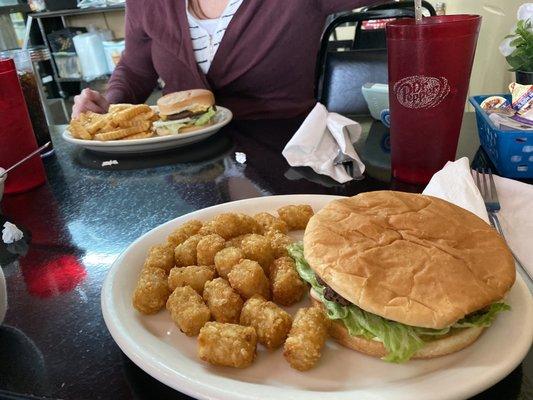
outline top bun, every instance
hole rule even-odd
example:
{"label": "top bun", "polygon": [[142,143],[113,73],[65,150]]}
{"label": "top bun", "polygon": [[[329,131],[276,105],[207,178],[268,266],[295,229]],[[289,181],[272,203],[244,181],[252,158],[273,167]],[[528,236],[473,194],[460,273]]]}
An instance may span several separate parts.
{"label": "top bun", "polygon": [[310,219],[304,235],[304,254],[312,269],[336,292],[362,309],[391,320],[414,326],[440,329],[451,325],[465,316],[503,298],[515,281],[515,267],[512,254],[500,236],[484,221],[470,212],[443,200],[429,196],[391,191],[375,191],[331,202]]}
{"label": "top bun", "polygon": [[215,99],[213,94],[211,91],[204,89],[194,89],[178,92],[170,93],[160,98],[157,102],[157,107],[158,105],[160,115],[172,115],[188,109],[192,107],[199,106],[207,109],[215,104]]}

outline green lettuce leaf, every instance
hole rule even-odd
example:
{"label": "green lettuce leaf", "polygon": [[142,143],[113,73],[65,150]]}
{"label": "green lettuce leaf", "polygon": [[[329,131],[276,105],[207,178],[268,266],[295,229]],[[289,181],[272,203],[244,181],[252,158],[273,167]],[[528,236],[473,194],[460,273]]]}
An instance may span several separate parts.
{"label": "green lettuce leaf", "polygon": [[488,311],[472,314],[459,321],[451,327],[440,329],[433,329],[409,326],[398,322],[389,320],[374,314],[365,311],[354,305],[344,306],[324,298],[324,287],[318,283],[314,272],[309,266],[304,257],[303,244],[295,243],[288,247],[289,254],[295,261],[298,272],[302,278],[310,284],[324,305],[329,318],[342,321],[351,336],[361,336],[369,340],[377,340],[382,342],[388,353],[384,360],[397,363],[408,361],[425,343],[424,339],[429,340],[449,333],[452,328],[464,328],[476,326],[490,326],[498,312],[510,309],[508,305],[501,303],[491,305]]}
{"label": "green lettuce leaf", "polygon": [[215,109],[211,106],[207,111],[199,116],[194,123],[195,126],[201,126],[206,124],[209,123],[216,113]]}
{"label": "green lettuce leaf", "polygon": [[170,124],[157,127],[157,131],[158,135],[171,135],[178,134],[180,129],[181,129],[188,126],[188,124],[180,123],[173,123],[175,124]]}
{"label": "green lettuce leaf", "polygon": [[510,306],[504,303],[493,303],[487,309],[482,312],[478,312],[468,315],[464,318],[460,320],[453,325],[454,328],[460,328],[483,327],[489,327],[492,323],[496,317],[499,312],[510,310]]}

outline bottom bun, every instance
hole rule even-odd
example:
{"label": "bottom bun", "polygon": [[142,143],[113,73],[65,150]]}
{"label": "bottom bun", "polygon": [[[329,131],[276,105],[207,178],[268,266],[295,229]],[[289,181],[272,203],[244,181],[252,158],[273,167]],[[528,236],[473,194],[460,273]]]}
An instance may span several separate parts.
{"label": "bottom bun", "polygon": [[199,126],[195,126],[195,125],[187,127],[180,129],[179,133],[187,133],[199,130],[205,128],[214,124],[214,122],[212,119],[211,121],[203,125]]}
{"label": "bottom bun", "polygon": [[[457,352],[467,347],[476,341],[482,333],[485,328],[479,327],[460,329],[448,336],[426,343],[424,347],[417,351],[411,359],[426,359],[438,357]],[[381,358],[387,356],[387,351],[381,342],[366,339],[359,336],[351,336],[341,321],[331,320],[329,331],[330,336],[336,340],[341,345],[368,355]],[[322,303],[311,297],[312,302],[323,307]]]}
{"label": "bottom bun", "polygon": [[164,129],[160,128],[156,128],[156,134],[159,136],[166,136],[177,135],[185,133],[189,133],[195,131],[205,128],[209,126],[214,125],[214,121],[212,119],[211,121],[203,125],[199,126],[192,125],[187,127],[184,127],[180,128],[179,132],[170,132],[166,133]]}

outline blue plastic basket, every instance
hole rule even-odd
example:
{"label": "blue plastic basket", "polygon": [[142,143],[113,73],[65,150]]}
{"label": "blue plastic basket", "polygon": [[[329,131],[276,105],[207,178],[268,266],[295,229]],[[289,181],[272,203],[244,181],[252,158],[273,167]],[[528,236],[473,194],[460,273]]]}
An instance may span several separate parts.
{"label": "blue plastic basket", "polygon": [[[512,178],[524,179],[533,178],[533,132],[514,130],[498,130],[490,119],[487,113],[482,110],[480,105],[489,95],[483,95],[479,96],[474,96],[469,99],[471,103],[476,109],[476,117],[479,137],[482,146],[501,176]],[[510,95],[501,95],[510,101],[511,101]]]}

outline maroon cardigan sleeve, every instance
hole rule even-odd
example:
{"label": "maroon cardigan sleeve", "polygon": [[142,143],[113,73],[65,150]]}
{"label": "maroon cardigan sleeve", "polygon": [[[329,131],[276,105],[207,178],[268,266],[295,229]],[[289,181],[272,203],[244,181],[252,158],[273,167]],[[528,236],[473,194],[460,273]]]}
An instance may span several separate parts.
{"label": "maroon cardigan sleeve", "polygon": [[156,86],[158,76],[153,65],[151,53],[151,39],[144,31],[141,22],[143,6],[143,0],[127,0],[126,5],[125,32],[125,49],[120,61],[112,75],[108,85],[106,97],[110,103],[144,103]]}
{"label": "maroon cardigan sleeve", "polygon": [[383,0],[318,0],[320,6],[322,11],[327,15],[343,11],[347,11],[351,10],[368,5],[383,2]]}

